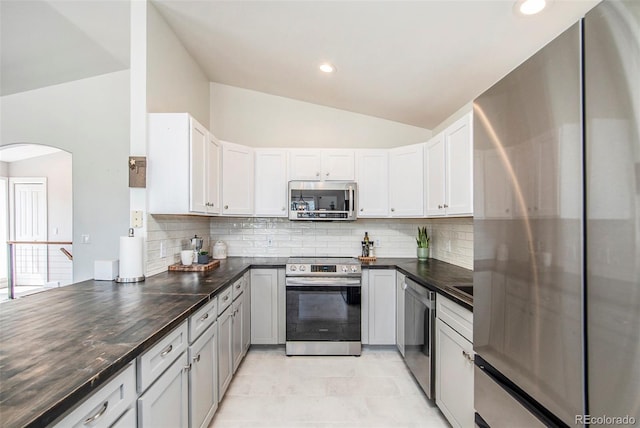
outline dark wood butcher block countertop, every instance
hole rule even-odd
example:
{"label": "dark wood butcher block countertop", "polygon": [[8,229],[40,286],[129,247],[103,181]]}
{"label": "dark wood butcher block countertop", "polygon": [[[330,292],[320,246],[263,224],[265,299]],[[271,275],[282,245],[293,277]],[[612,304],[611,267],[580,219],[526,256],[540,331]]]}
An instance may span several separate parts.
{"label": "dark wood butcher block countertop", "polygon": [[404,258],[379,258],[375,261],[362,264],[363,268],[376,269],[397,269],[411,279],[423,286],[437,292],[458,303],[469,310],[473,311],[473,297],[458,291],[454,286],[473,286],[473,271],[448,263],[434,259],[429,259],[425,261],[420,261],[416,259]]}
{"label": "dark wood butcher block countertop", "polygon": [[[54,421],[96,390],[109,378],[123,368],[204,305],[227,285],[238,279],[250,268],[284,268],[287,258],[247,258],[234,257],[222,260],[219,268],[205,272],[165,272],[148,278],[142,283],[120,284],[110,281],[89,280],[68,286],[50,290],[0,304],[0,425],[4,427],[43,426]],[[422,285],[442,291],[450,284],[472,284],[471,271],[435,260],[420,263],[415,259],[379,259],[362,267],[373,269],[379,268],[398,269]],[[463,302],[469,308],[472,302]]]}

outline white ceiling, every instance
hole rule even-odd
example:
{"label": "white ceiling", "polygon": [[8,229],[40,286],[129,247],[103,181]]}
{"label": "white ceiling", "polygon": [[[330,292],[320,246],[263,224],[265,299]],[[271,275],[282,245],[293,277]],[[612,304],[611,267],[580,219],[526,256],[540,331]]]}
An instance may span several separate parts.
{"label": "white ceiling", "polygon": [[[537,16],[527,18],[515,15],[511,0],[331,1],[152,0],[211,81],[324,105],[432,129],[576,21],[600,0],[555,0],[549,9]],[[0,93],[4,95],[129,68],[129,2],[120,0],[0,0]],[[338,71],[333,75],[322,75],[316,67],[322,61],[333,61]]]}

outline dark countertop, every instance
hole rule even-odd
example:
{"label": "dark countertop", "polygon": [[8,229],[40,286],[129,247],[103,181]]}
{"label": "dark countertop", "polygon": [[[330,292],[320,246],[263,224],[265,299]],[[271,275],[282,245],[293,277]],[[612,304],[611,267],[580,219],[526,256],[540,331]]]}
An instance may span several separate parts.
{"label": "dark countertop", "polygon": [[379,258],[375,262],[363,263],[363,268],[376,269],[397,269],[416,282],[453,300],[457,303],[470,310],[473,311],[473,298],[457,290],[454,286],[466,285],[473,286],[473,271],[454,265],[434,259],[429,259],[425,261],[420,261],[416,259],[398,258]]}
{"label": "dark countertop", "polygon": [[[110,281],[86,281],[36,294],[0,304],[0,420],[5,427],[42,426],[52,422],[97,389],[109,378],[132,361],[215,296],[223,287],[239,278],[250,268],[284,268],[287,258],[245,258],[233,257],[221,261],[220,267],[208,272],[165,272],[148,278],[142,283],[120,284]],[[471,309],[472,302],[464,302],[447,292],[447,287],[453,284],[472,284],[472,271],[435,260],[420,263],[415,259],[380,259],[376,262],[363,265],[365,269],[396,268],[423,285],[445,294]]]}

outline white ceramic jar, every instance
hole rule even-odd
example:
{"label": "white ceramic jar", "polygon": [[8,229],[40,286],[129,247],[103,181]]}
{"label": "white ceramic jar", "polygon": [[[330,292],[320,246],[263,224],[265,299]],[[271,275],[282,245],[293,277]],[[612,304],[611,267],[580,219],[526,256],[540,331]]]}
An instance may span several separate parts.
{"label": "white ceramic jar", "polygon": [[227,246],[223,241],[219,240],[214,244],[213,251],[213,258],[216,259],[226,259],[227,257]]}

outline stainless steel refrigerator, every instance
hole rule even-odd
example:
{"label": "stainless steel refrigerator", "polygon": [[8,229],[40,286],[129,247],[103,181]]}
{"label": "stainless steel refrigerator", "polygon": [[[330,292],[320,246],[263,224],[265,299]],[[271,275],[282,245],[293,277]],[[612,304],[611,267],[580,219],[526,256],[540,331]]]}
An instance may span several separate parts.
{"label": "stainless steel refrigerator", "polygon": [[640,421],[640,120],[640,1],[603,1],[578,22],[480,96],[474,101],[474,306],[475,394],[476,423],[493,427],[578,426],[594,423],[611,426]]}

